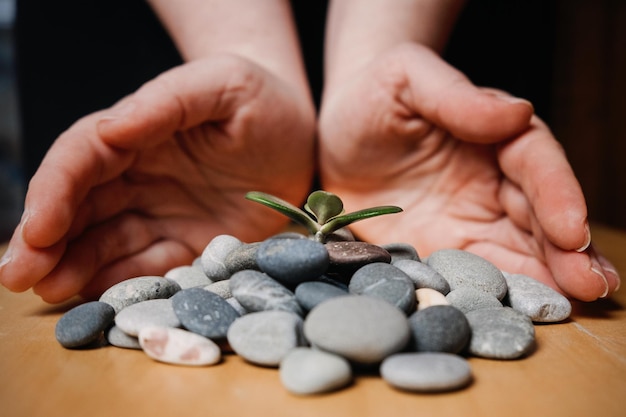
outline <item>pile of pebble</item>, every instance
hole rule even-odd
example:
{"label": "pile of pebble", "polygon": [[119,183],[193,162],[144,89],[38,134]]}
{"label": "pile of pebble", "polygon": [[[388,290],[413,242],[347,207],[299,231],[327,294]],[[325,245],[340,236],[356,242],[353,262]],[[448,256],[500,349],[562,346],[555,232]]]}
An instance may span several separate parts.
{"label": "pile of pebble", "polygon": [[399,389],[418,392],[437,392],[455,390],[468,386],[473,379],[468,357],[514,359],[529,356],[535,345],[534,322],[560,322],[571,313],[571,303],[557,292],[529,277],[504,273],[483,258],[462,250],[450,249],[436,251],[426,259],[421,259],[413,246],[401,243],[380,246],[352,240],[337,240],[322,244],[297,233],[283,233],[261,242],[243,243],[233,236],[223,235],[214,238],[194,264],[171,269],[164,277],[146,276],[126,280],[108,289],[99,300],[79,305],[62,316],[56,327],[56,338],[63,347],[74,348],[92,345],[105,336],[109,344],[122,348],[141,349],[154,360],[173,364],[199,366],[219,363],[224,353],[235,352],[251,364],[279,368],[280,381],[288,391],[302,395],[326,392],[348,386],[358,372],[376,370],[389,385]]}

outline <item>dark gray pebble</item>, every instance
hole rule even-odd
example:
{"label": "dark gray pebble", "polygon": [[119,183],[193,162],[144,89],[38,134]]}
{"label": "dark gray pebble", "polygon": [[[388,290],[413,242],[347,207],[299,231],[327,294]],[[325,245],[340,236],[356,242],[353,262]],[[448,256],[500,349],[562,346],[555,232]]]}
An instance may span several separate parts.
{"label": "dark gray pebble", "polygon": [[459,353],[465,348],[470,339],[471,329],[468,321],[463,313],[454,307],[449,305],[435,305],[418,311],[412,314],[409,318],[409,325],[411,329],[413,349],[419,352],[436,352]]}
{"label": "dark gray pebble", "polygon": [[417,251],[413,245],[407,243],[397,242],[399,243],[394,243],[384,244],[380,246],[387,251],[391,256],[391,263],[394,263],[399,260],[409,260],[420,261],[420,257]]}
{"label": "dark gray pebble", "polygon": [[335,297],[348,295],[348,291],[340,288],[340,287],[324,282],[318,281],[310,281],[299,284],[296,288],[295,293],[296,300],[305,310],[309,311],[322,302],[331,298]]}
{"label": "dark gray pebble", "polygon": [[200,288],[191,288],[180,291],[172,297],[172,305],[177,317],[185,328],[190,331],[212,339],[218,339],[226,337],[229,326],[240,316],[235,309],[225,300],[217,294]]}
{"label": "dark gray pebble", "polygon": [[244,270],[236,273],[229,279],[231,292],[233,296],[246,310],[250,312],[272,310],[279,310],[292,312],[302,316],[303,311],[296,299],[295,294],[283,285],[266,274],[255,270]]}
{"label": "dark gray pebble", "polygon": [[268,239],[259,246],[256,256],[256,260],[260,270],[266,273],[273,278],[289,286],[295,287],[298,284],[305,281],[313,280],[325,273],[329,265],[329,255],[323,244],[309,239]]}
{"label": "dark gray pebble", "polygon": [[112,324],[115,316],[115,311],[113,307],[106,303],[97,301],[92,301],[75,307],[65,313],[59,320],[56,325],[55,332],[55,336],[58,342],[65,348],[74,348],[86,346],[99,339],[102,335],[104,330]]}
{"label": "dark gray pebble", "polygon": [[394,305],[408,314],[412,313],[416,307],[416,302],[415,285],[407,275],[399,269],[392,265],[387,263],[372,263],[362,267],[354,273],[349,284],[349,289],[350,293],[358,295],[365,295],[382,299]]}

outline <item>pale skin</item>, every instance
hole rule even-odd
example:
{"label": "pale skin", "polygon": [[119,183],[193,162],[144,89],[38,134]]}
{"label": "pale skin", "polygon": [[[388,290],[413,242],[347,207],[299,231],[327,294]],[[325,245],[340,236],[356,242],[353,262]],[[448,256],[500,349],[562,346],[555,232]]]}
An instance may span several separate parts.
{"label": "pale skin", "polygon": [[[136,275],[161,274],[173,266],[189,263],[216,234],[228,233],[250,242],[282,230],[286,221],[242,198],[247,190],[262,190],[301,205],[313,176],[315,116],[286,1],[152,0],[152,4],[188,63],[161,75],[109,109],[84,117],[57,139],[29,185],[23,218],[0,265],[0,283],[16,292],[31,288],[47,302],[59,302],[78,294],[91,299],[116,282]],[[456,1],[398,1],[394,8],[389,0],[364,2],[346,0],[332,2],[328,24],[324,96],[318,122],[320,175],[324,188],[341,196],[348,211],[383,204],[399,204],[406,212],[353,224],[358,237],[377,243],[400,241],[413,243],[423,256],[440,247],[458,247],[483,255],[508,271],[530,275],[577,299],[590,300],[609,295],[619,286],[619,277],[610,263],[592,250],[584,198],[565,156],[547,127],[533,115],[532,105],[499,92],[478,88],[432,51],[441,50],[460,4]]]}

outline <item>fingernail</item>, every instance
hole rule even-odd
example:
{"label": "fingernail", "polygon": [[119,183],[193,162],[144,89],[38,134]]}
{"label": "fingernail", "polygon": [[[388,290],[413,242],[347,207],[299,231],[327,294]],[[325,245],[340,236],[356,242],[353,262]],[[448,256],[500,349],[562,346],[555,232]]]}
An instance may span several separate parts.
{"label": "fingernail", "polygon": [[591,266],[590,270],[601,277],[603,281],[605,289],[599,298],[605,298],[608,294],[609,290],[609,286],[608,281],[603,271],[603,269],[599,261],[599,260],[595,254],[591,254],[590,257],[591,262]]}
{"label": "fingernail", "polygon": [[613,291],[614,292],[618,291],[620,287],[621,283],[621,279],[619,274],[613,264],[607,259],[603,255],[597,254],[600,265],[605,272],[605,274],[610,274],[615,279],[616,285]]}
{"label": "fingernail", "polygon": [[588,222],[585,222],[585,229],[586,239],[584,245],[579,248],[575,250],[578,252],[584,252],[590,246],[592,238],[591,239],[591,234],[590,227]]}
{"label": "fingernail", "polygon": [[24,228],[28,221],[30,216],[30,211],[27,209],[26,208],[23,212],[20,222],[18,227],[19,227],[20,232],[22,235],[23,237],[24,229]]}
{"label": "fingernail", "polygon": [[533,106],[531,102],[525,99],[519,97],[513,96],[506,94],[496,94],[495,97],[510,104],[518,104],[522,103],[527,105],[531,107],[533,107]]}
{"label": "fingernail", "polygon": [[11,249],[9,246],[5,252],[0,260],[0,269],[1,269],[11,261]]}
{"label": "fingernail", "polygon": [[135,103],[131,101],[127,101],[114,106],[99,120],[115,120],[123,118],[129,116],[133,112],[136,107]]}

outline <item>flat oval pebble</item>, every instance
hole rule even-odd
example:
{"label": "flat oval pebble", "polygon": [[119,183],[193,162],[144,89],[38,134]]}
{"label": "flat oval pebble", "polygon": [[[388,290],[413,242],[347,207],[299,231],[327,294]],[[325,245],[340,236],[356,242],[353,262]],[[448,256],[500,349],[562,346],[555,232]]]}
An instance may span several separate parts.
{"label": "flat oval pebble", "polygon": [[185,328],[193,332],[209,338],[218,339],[226,337],[227,332],[229,327],[239,316],[236,310],[225,300],[218,295],[200,288],[191,288],[180,291],[172,297],[172,305],[177,317]]}
{"label": "flat oval pebble", "polygon": [[535,340],[535,333],[533,324],[529,317],[508,307],[481,309],[468,312],[466,316],[472,330],[472,334],[469,346],[469,352],[474,355],[480,357],[498,359],[517,359],[527,354],[534,348]]}
{"label": "flat oval pebble", "polygon": [[415,310],[416,302],[415,285],[411,280],[404,272],[392,265],[387,263],[372,263],[362,267],[353,274],[349,284],[349,292],[358,295],[365,295],[382,299],[394,305],[403,311],[409,314]]}
{"label": "flat oval pebble", "polygon": [[115,323],[117,327],[130,336],[137,336],[142,328],[150,326],[173,327],[179,327],[181,324],[173,308],[171,299],[153,299],[133,304],[125,308],[118,313],[115,318]]}
{"label": "flat oval pebble", "polygon": [[409,318],[409,324],[411,329],[413,349],[419,352],[436,352],[459,353],[465,348],[470,339],[471,331],[469,323],[465,316],[461,311],[450,305],[436,305],[413,313]]}
{"label": "flat oval pebble", "polygon": [[182,289],[208,285],[212,282],[206,275],[200,266],[184,265],[172,269],[167,272],[164,277],[172,280],[179,284]]}
{"label": "flat oval pebble", "polygon": [[403,271],[414,283],[416,288],[431,288],[445,295],[450,291],[450,287],[445,278],[434,269],[425,263],[408,259],[402,259],[392,263],[392,265]]}
{"label": "flat oval pebble", "polygon": [[406,316],[400,309],[381,299],[365,296],[350,295],[343,297],[336,297],[322,303],[309,312],[304,324],[304,332],[307,339],[312,345],[320,349],[337,354],[351,361],[363,364],[374,364],[379,362],[389,355],[399,351],[406,346],[410,338],[410,329]]}
{"label": "flat oval pebble", "polygon": [[259,270],[256,259],[257,253],[261,242],[255,242],[253,243],[244,243],[238,247],[234,248],[224,259],[224,265],[229,274],[231,275],[236,272],[247,269],[252,269]]}
{"label": "flat oval pebble", "polygon": [[450,304],[446,298],[442,293],[431,288],[420,288],[416,290],[416,296],[418,304],[418,310],[422,310],[429,307],[436,305],[448,305]]}
{"label": "flat oval pebble", "polygon": [[472,287],[462,286],[450,292],[446,295],[446,298],[450,304],[462,311],[463,313],[484,308],[495,308],[503,306],[502,302],[496,298],[493,294],[490,294]]}
{"label": "flat oval pebble", "polygon": [[300,395],[307,395],[318,394],[336,390],[347,386],[352,380],[352,371],[349,362],[345,359],[337,355],[310,348],[300,347],[291,350],[281,362],[279,373],[282,384],[289,392]]}
{"label": "flat oval pebble", "polygon": [[305,344],[302,328],[303,322],[302,318],[294,313],[283,311],[264,311],[248,314],[235,320],[228,331],[227,338],[230,346],[239,356],[252,363],[265,366],[278,366],[287,353],[294,348]]}
{"label": "flat oval pebble", "polygon": [[502,300],[506,294],[507,290],[506,282],[502,273],[495,265],[483,258],[467,251],[456,249],[442,249],[432,253],[428,258],[428,265],[434,269],[445,278],[452,290],[462,286],[468,286],[473,287],[494,295],[497,299]]}
{"label": "flat oval pebble", "polygon": [[162,362],[171,364],[193,366],[203,366],[217,364],[221,359],[221,351],[219,347],[216,343],[209,339],[200,335],[182,329],[161,327],[147,327],[142,329],[139,335],[139,342],[144,352],[153,359]]}
{"label": "flat oval pebble", "polygon": [[315,279],[325,273],[329,265],[329,255],[324,245],[313,240],[307,239],[268,239],[261,243],[257,252],[256,259],[259,269],[278,281],[289,286],[294,287],[299,283]]}
{"label": "flat oval pebble", "polygon": [[329,272],[335,273],[349,278],[354,272],[363,266],[375,262],[391,263],[391,255],[386,250],[379,246],[364,242],[356,241],[340,241],[336,242],[330,242],[325,245],[330,259]]}
{"label": "flat oval pebble", "polygon": [[302,316],[303,312],[295,297],[295,294],[277,281],[273,279],[263,272],[252,270],[245,270],[235,273],[230,279],[230,287],[234,298],[247,310],[251,312],[269,310],[276,310],[289,311]]}
{"label": "flat oval pebble", "polygon": [[387,251],[391,256],[391,262],[392,264],[400,260],[407,260],[420,261],[419,255],[417,251],[413,245],[406,243],[398,242],[393,243],[385,244],[380,246]]}
{"label": "flat oval pebble", "polygon": [[541,322],[546,323],[563,321],[568,318],[571,313],[572,307],[570,301],[564,296],[548,286],[528,276],[520,274],[508,274],[504,274],[508,287],[507,303],[514,309],[530,317],[533,322]]}
{"label": "flat oval pebble", "polygon": [[109,344],[116,347],[130,349],[141,349],[138,338],[127,334],[115,325],[113,325],[106,331],[105,336]]}
{"label": "flat oval pebble", "polygon": [[471,383],[472,379],[471,368],[467,360],[457,355],[446,353],[401,353],[390,356],[383,361],[380,368],[380,373],[383,379],[392,386],[399,389],[416,392],[442,392],[456,390],[464,387]]}
{"label": "flat oval pebble", "polygon": [[214,293],[225,299],[232,298],[232,293],[230,287],[230,280],[220,280],[222,281],[217,281],[206,286],[203,289]]}
{"label": "flat oval pebble", "polygon": [[102,335],[104,330],[113,322],[115,315],[115,310],[108,304],[97,301],[92,301],[77,306],[69,310],[61,316],[55,327],[55,336],[58,342],[65,348],[75,348],[85,346],[98,340]]}
{"label": "flat oval pebble", "polygon": [[157,276],[143,276],[126,280],[114,285],[105,291],[98,300],[111,305],[117,313],[126,307],[135,303],[152,299],[162,299],[169,298],[176,293],[181,290],[180,285],[174,281],[169,279]]}
{"label": "flat oval pebble", "polygon": [[217,281],[227,279],[232,275],[225,265],[225,261],[229,254],[243,244],[240,240],[233,236],[224,234],[214,237],[205,248],[202,253],[200,258],[203,271],[211,281]]}
{"label": "flat oval pebble", "polygon": [[308,281],[310,282],[305,282],[298,285],[295,290],[295,297],[298,302],[305,310],[309,311],[322,302],[331,298],[348,295],[348,291],[332,284],[320,281]]}

